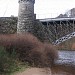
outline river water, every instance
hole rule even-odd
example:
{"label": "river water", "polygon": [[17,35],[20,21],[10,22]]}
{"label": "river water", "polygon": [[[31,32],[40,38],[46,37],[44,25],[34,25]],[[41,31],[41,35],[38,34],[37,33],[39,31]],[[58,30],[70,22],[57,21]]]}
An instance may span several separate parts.
{"label": "river water", "polygon": [[75,51],[60,51],[58,52],[59,56],[58,60],[55,62],[58,64],[63,65],[61,64],[67,65],[71,65],[75,66]]}
{"label": "river water", "polygon": [[52,68],[52,75],[75,75],[75,51],[59,51],[58,54],[59,54],[59,58],[58,59],[55,63],[56,63],[56,66]]}

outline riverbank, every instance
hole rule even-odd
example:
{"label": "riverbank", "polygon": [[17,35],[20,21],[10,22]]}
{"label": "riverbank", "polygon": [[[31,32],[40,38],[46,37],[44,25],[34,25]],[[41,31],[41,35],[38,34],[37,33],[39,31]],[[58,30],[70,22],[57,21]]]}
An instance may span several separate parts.
{"label": "riverbank", "polygon": [[75,61],[75,51],[61,51],[57,52],[59,53],[59,58],[57,63],[56,61],[56,65],[51,68],[26,68],[26,70],[24,71],[22,71],[16,74],[17,75],[75,75],[75,63],[74,65]]}
{"label": "riverbank", "polygon": [[68,50],[66,51],[70,50],[68,51],[74,50],[75,52],[75,37],[72,38],[61,43],[57,45],[56,46],[57,49],[60,50]]}
{"label": "riverbank", "polygon": [[51,75],[51,69],[49,68],[27,68],[25,71],[14,74],[15,75]]}
{"label": "riverbank", "polygon": [[75,67],[62,65],[57,65],[55,66],[51,69],[51,71],[52,75],[75,75]]}
{"label": "riverbank", "polygon": [[13,75],[75,75],[75,67],[73,67],[69,66],[71,67],[62,65],[60,66],[61,65],[57,65],[51,68],[28,68],[24,71],[23,72],[19,72]]}

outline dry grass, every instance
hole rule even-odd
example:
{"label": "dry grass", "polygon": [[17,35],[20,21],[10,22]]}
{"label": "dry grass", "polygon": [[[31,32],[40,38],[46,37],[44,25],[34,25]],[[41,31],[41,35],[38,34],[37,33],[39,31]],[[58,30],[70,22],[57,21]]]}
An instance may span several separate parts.
{"label": "dry grass", "polygon": [[46,66],[51,66],[52,63],[54,63],[54,60],[57,59],[58,55],[58,53],[56,49],[50,44],[44,43],[44,44],[37,39],[36,37],[31,34],[27,33],[23,34],[16,34],[4,35],[0,35],[0,46],[4,46],[9,53],[10,53],[14,50],[13,49],[15,50],[17,54],[19,59],[24,62],[25,61],[34,66],[35,66],[46,67],[44,66],[48,67]]}

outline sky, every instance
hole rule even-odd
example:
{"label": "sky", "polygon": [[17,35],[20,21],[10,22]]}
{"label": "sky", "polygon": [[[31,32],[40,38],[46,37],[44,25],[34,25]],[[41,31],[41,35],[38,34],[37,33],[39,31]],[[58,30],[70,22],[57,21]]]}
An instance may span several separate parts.
{"label": "sky", "polygon": [[[38,19],[49,18],[53,18],[57,16],[62,13],[63,14],[67,11],[73,8],[75,8],[75,0],[35,0],[35,4],[34,7],[35,5],[34,10],[35,15],[36,13],[36,18]],[[0,0],[0,17],[10,17],[11,15],[18,16],[18,11],[19,7],[18,0]]]}

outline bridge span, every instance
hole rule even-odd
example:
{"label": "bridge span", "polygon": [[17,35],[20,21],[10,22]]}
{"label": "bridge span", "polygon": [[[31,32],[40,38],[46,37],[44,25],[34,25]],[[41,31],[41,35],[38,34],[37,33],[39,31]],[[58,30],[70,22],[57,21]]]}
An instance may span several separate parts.
{"label": "bridge span", "polygon": [[64,21],[71,20],[75,20],[75,17],[70,17],[66,18],[50,18],[40,19],[41,22],[45,22],[56,21]]}
{"label": "bridge span", "polygon": [[[52,42],[56,42],[57,44],[59,44],[58,42],[56,42],[57,40],[61,39],[62,37],[65,37],[69,35],[71,35],[70,37],[67,37],[67,39],[63,41],[66,41],[67,39],[72,38],[71,36],[72,36],[72,34],[74,35],[73,37],[75,36],[75,34],[73,34],[75,32],[75,17],[69,17],[69,18],[47,18],[47,19],[40,19],[40,21],[47,28],[47,31],[49,33],[49,36]],[[62,40],[60,43],[63,42]]]}

